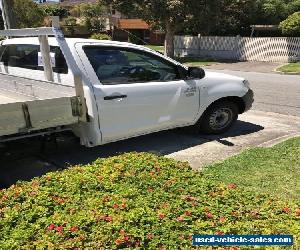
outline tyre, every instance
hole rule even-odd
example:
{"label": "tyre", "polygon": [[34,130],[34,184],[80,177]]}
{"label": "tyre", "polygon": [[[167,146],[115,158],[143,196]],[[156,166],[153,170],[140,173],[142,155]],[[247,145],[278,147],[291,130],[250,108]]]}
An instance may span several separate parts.
{"label": "tyre", "polygon": [[224,102],[219,102],[212,105],[206,110],[200,122],[200,131],[209,134],[220,134],[225,132],[231,128],[232,126],[236,121],[238,117],[239,111],[237,104],[227,101],[222,101]]}

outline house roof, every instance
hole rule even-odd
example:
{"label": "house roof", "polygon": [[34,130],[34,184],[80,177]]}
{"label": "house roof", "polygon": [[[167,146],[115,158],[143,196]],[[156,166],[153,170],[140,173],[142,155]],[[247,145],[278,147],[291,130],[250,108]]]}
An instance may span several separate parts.
{"label": "house roof", "polygon": [[99,1],[97,0],[61,0],[60,3],[61,5],[66,6],[70,6],[83,3],[96,3]]}
{"label": "house roof", "polygon": [[144,21],[141,19],[119,19],[118,26],[118,28],[123,29],[150,29],[149,25]]}

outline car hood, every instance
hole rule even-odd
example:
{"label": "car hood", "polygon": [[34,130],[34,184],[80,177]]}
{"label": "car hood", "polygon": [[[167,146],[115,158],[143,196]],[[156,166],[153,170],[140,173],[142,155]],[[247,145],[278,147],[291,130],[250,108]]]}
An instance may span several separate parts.
{"label": "car hood", "polygon": [[228,74],[222,73],[211,71],[205,71],[206,74],[204,79],[212,79],[224,81],[228,81],[226,80],[233,81],[241,82],[245,79],[240,77],[239,77]]}

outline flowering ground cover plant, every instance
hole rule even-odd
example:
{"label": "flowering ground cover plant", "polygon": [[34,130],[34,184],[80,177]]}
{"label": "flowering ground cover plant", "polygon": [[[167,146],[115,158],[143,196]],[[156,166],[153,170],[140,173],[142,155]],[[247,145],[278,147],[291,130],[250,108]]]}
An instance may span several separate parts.
{"label": "flowering ground cover plant", "polygon": [[290,201],[279,201],[267,195],[258,195],[242,189],[234,183],[224,184],[213,180],[201,173],[193,171],[187,164],[146,153],[130,153],[119,156],[97,160],[92,164],[84,166],[76,166],[60,172],[51,173],[31,181],[19,183],[5,190],[0,191],[0,249],[112,249],[129,248],[152,249],[192,249],[191,236],[196,234],[294,234],[296,243],[295,247],[299,247],[300,227],[300,205]]}

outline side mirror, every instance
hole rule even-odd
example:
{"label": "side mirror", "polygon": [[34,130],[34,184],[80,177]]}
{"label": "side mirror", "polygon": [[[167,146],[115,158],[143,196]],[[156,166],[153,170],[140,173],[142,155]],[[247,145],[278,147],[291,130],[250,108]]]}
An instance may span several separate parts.
{"label": "side mirror", "polygon": [[205,72],[202,68],[198,67],[189,67],[188,70],[188,77],[192,78],[193,79],[203,79],[205,76]]}

